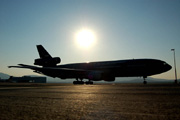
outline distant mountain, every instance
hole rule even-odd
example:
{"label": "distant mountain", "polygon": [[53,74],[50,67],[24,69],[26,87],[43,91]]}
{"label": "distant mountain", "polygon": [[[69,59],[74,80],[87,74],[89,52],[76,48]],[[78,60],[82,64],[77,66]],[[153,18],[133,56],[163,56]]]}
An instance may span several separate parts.
{"label": "distant mountain", "polygon": [[9,75],[4,73],[0,73],[0,78],[3,79],[7,79],[11,76]]}

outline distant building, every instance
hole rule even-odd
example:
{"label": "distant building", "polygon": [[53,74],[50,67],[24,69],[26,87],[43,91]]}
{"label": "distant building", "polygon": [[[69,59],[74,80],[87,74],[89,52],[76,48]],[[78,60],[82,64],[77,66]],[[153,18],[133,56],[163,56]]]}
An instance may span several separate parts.
{"label": "distant building", "polygon": [[27,76],[19,77],[15,77],[11,76],[8,80],[8,81],[18,83],[46,83],[47,79],[46,81],[46,77],[35,77]]}
{"label": "distant building", "polygon": [[8,79],[1,79],[0,77],[0,83],[9,82]]}

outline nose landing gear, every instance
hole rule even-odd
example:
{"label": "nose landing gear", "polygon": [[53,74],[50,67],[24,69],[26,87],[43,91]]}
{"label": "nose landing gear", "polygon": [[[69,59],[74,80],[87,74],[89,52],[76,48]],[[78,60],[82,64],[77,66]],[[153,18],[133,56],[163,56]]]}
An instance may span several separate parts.
{"label": "nose landing gear", "polygon": [[144,82],[143,80],[143,84],[147,84],[146,77],[147,79],[147,76],[143,76]]}

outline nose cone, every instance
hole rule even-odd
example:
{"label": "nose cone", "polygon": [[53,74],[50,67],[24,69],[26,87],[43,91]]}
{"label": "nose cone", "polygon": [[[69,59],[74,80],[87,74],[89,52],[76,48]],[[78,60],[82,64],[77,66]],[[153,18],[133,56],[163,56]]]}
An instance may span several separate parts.
{"label": "nose cone", "polygon": [[166,71],[170,71],[168,70],[172,69],[172,66],[168,64],[167,63],[165,67]]}

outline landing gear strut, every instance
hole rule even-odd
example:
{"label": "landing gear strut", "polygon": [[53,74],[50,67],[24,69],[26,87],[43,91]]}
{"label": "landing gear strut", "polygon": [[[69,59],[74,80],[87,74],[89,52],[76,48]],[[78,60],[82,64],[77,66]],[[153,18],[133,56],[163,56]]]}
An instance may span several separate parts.
{"label": "landing gear strut", "polygon": [[144,82],[142,83],[147,84],[146,78],[148,77],[144,76],[143,75]]}
{"label": "landing gear strut", "polygon": [[74,86],[75,85],[79,85],[77,84],[82,85],[85,83],[87,85],[92,85],[93,83],[93,82],[89,80],[90,81],[83,82],[85,81],[81,81],[83,80],[81,77],[79,82],[78,78],[76,78],[76,81],[73,81]]}
{"label": "landing gear strut", "polygon": [[78,81],[73,81],[73,83],[74,85],[81,84],[81,85],[84,84],[84,80],[83,82],[81,78],[79,82],[78,78],[75,79]]}

